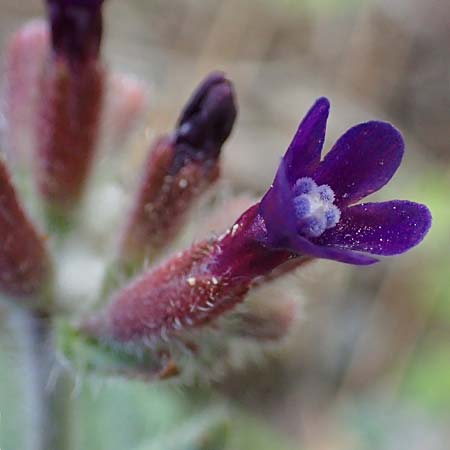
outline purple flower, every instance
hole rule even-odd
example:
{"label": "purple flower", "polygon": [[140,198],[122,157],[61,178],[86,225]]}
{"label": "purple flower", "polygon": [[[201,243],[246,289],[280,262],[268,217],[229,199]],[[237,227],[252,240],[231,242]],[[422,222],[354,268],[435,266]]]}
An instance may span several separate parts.
{"label": "purple flower", "polygon": [[393,126],[385,122],[373,121],[357,125],[347,131],[336,143],[324,159],[320,160],[329,109],[328,99],[319,98],[301,123],[279,167],[273,184],[260,203],[259,212],[264,221],[267,232],[259,239],[269,247],[289,250],[297,254],[329,259],[357,265],[374,264],[378,259],[366,254],[385,255],[401,254],[416,245],[424,238],[431,225],[431,215],[426,206],[408,201],[396,200],[386,202],[356,204],[361,199],[377,191],[387,183],[400,165],[404,149],[404,143],[401,135]]}
{"label": "purple flower", "polygon": [[388,255],[402,253],[420,242],[431,226],[431,215],[425,206],[407,201],[395,201],[354,205],[362,198],[376,191],[389,181],[401,162],[404,144],[401,136],[390,124],[379,122],[369,122],[355,126],[342,136],[321,163],[320,159],[329,107],[327,99],[319,99],[304,119],[279,167],[272,186],[260,202],[247,209],[225,233],[197,243],[151,270],[146,270],[112,295],[109,304],[98,313],[82,322],[80,331],[93,339],[122,349],[164,349],[175,362],[178,358],[169,342],[194,342],[196,356],[208,350],[201,333],[209,324],[216,333],[224,324],[216,321],[245,300],[249,291],[298,267],[312,258],[326,258],[352,264],[367,265],[378,260],[365,254]]}

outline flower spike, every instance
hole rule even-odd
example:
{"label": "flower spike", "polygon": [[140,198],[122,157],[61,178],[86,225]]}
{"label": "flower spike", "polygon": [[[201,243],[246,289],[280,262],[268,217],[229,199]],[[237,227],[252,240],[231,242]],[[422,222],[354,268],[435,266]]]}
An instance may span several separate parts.
{"label": "flower spike", "polygon": [[[377,263],[380,256],[400,255],[420,243],[430,229],[432,218],[427,206],[405,200],[393,200],[376,203],[361,201],[387,184],[400,166],[405,146],[401,134],[389,123],[373,121],[356,125],[343,134],[322,159],[330,103],[324,96],[316,101],[300,123],[268,189],[259,201],[247,198],[238,205],[225,201],[216,217],[197,227],[194,245],[162,260],[195,203],[219,177],[221,149],[231,134],[237,115],[234,87],[221,71],[210,73],[190,96],[171,132],[158,138],[150,149],[113,253],[106,249],[125,192],[115,184],[99,184],[87,208],[80,208],[97,155],[99,137],[104,148],[123,147],[145,111],[147,96],[143,84],[127,77],[110,76],[101,58],[104,0],[45,0],[47,20],[32,21],[13,36],[6,52],[2,129],[6,148],[18,168],[17,177],[28,204],[37,206],[36,212],[46,214],[48,234],[60,233],[48,243],[26,215],[6,166],[0,157],[0,294],[32,309],[27,320],[36,348],[54,344],[79,369],[151,380],[183,376],[183,382],[221,377],[227,370],[251,356],[255,358],[288,335],[296,317],[298,295],[291,295],[282,276],[319,257],[358,266]],[[36,195],[28,184],[27,169],[35,172]],[[227,228],[225,232],[204,239],[209,232]],[[52,267],[52,250],[59,263]],[[96,194],[107,194],[100,202]],[[94,228],[96,236],[87,236]]]}
{"label": "flower spike", "polygon": [[[110,305],[99,320],[104,334],[114,341],[123,343],[152,341],[169,336],[177,337],[185,330],[192,330],[205,325],[214,320],[243,301],[249,289],[284,263],[296,259],[300,262],[313,258],[325,258],[357,265],[367,265],[378,261],[371,254],[391,255],[404,252],[419,243],[427,233],[431,223],[431,215],[425,206],[407,201],[394,201],[383,203],[348,206],[348,198],[354,199],[378,189],[389,179],[398,166],[403,150],[403,141],[398,132],[390,125],[378,122],[371,122],[354,127],[341,138],[330,156],[321,163],[316,159],[321,148],[329,102],[323,99],[318,101],[302,123],[278,170],[273,184],[261,201],[246,211],[224,235],[198,244],[154,270],[143,274],[113,296]],[[342,180],[336,173],[325,177],[331,160],[340,162],[344,176]],[[351,168],[345,164],[355,163],[355,184],[350,183]],[[356,156],[364,152],[368,162],[358,163]],[[349,145],[340,145],[345,139]]]}
{"label": "flower spike", "polygon": [[[321,163],[320,159],[329,107],[327,99],[318,99],[302,122],[277,171],[273,184],[260,201],[247,209],[223,235],[200,242],[164,262],[156,269],[145,271],[111,296],[109,303],[94,316],[82,321],[77,333],[83,339],[102,349],[113,349],[118,356],[113,366],[123,373],[122,359],[130,357],[137,372],[164,374],[175,364],[177,375],[193,360],[199,361],[200,370],[204,370],[213,355],[226,355],[230,329],[240,329],[229,325],[252,315],[242,314],[243,303],[250,291],[314,258],[324,258],[357,265],[368,265],[377,262],[376,255],[391,255],[403,253],[419,243],[426,236],[431,224],[431,214],[425,206],[413,202],[396,200],[382,203],[353,204],[359,199],[380,188],[390,179],[400,163],[404,146],[400,133],[390,125],[382,122],[371,122],[353,127],[339,140],[329,155]],[[289,324],[282,312],[280,329],[283,336]],[[262,330],[267,330],[268,324],[263,317]],[[333,166],[340,172],[330,171]]]}
{"label": "flower spike", "polygon": [[39,104],[35,126],[36,133],[37,161],[36,168],[39,187],[48,207],[50,218],[56,217],[64,222],[68,213],[76,208],[84,189],[95,154],[105,87],[105,70],[99,58],[99,48],[101,37],[101,7],[103,2],[99,0],[48,0],[48,13],[51,26],[51,36],[52,48],[41,80]]}
{"label": "flower spike", "polygon": [[171,135],[161,137],[154,145],[148,157],[129,220],[125,228],[120,247],[120,259],[138,267],[145,258],[154,258],[169,242],[180,228],[188,210],[196,199],[218,178],[219,172],[218,160],[223,144],[230,134],[237,113],[232,85],[221,73],[215,72],[205,78],[191,98],[181,115],[175,130]]}

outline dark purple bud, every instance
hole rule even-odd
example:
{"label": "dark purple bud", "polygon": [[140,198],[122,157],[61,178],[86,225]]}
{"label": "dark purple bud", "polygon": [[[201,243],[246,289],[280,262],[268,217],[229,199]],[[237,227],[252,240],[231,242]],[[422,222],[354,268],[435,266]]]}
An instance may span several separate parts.
{"label": "dark purple bud", "polygon": [[47,0],[48,13],[51,26],[52,42],[53,50],[58,54],[66,55],[73,62],[83,61],[90,58],[97,58],[99,53],[100,44],[102,35],[102,21],[101,8],[104,0]]}
{"label": "dark purple bud", "polygon": [[230,134],[237,114],[232,84],[219,72],[215,72],[206,77],[194,93],[181,114],[174,132],[169,136],[165,136],[155,142],[151,150],[146,164],[133,208],[121,242],[120,259],[139,264],[144,258],[154,258],[172,240],[183,224],[187,212],[198,198],[216,181],[219,175],[219,157],[222,145]]}
{"label": "dark purple bud", "polygon": [[232,84],[221,72],[213,72],[201,83],[188,102],[180,116],[175,133],[175,144],[177,152],[172,167],[172,172],[175,173],[189,161],[214,161],[219,156],[222,145],[230,134],[237,115],[237,111]]}

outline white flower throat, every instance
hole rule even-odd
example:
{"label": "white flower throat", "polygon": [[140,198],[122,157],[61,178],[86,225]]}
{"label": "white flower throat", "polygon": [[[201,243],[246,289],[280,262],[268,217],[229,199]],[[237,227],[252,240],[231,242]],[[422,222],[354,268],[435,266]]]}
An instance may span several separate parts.
{"label": "white flower throat", "polygon": [[322,185],[318,186],[312,178],[304,177],[297,180],[293,188],[295,196],[294,199],[294,205],[297,221],[297,230],[302,236],[309,237],[318,237],[327,229],[335,227],[340,219],[341,213],[338,207],[334,205],[335,195],[332,189],[327,185]]}

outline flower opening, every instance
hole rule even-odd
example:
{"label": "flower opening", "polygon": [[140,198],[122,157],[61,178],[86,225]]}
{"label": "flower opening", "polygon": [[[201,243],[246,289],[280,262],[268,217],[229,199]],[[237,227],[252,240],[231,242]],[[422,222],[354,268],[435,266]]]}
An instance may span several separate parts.
{"label": "flower opening", "polygon": [[296,195],[293,200],[295,213],[297,222],[297,230],[300,235],[308,237],[319,237],[326,229],[333,228],[337,224],[340,218],[340,211],[338,207],[333,204],[335,198],[334,193],[330,187],[326,185],[319,186],[310,178],[304,177],[296,181],[293,191]]}

